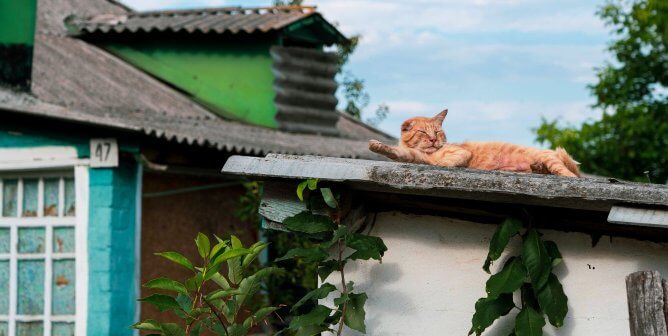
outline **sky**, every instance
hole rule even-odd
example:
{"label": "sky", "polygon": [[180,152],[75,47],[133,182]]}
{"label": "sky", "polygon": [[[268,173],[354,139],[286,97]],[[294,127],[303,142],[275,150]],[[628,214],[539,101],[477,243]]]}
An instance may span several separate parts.
{"label": "sky", "polygon": [[[590,107],[594,100],[586,86],[595,82],[595,67],[602,66],[609,57],[605,50],[610,38],[609,31],[594,13],[604,1],[578,0],[306,0],[305,5],[315,5],[328,20],[336,22],[344,35],[361,34],[363,39],[345,69],[364,79],[371,101],[362,118],[372,117],[378,104],[387,104],[390,109],[389,117],[377,127],[397,137],[402,120],[415,116],[432,116],[446,108],[450,110],[443,127],[451,143],[469,140],[496,140],[536,146],[533,130],[543,118],[550,120],[559,119],[561,123],[577,125],[585,121],[598,119],[602,113]],[[138,10],[177,8],[270,5],[271,1],[247,0],[123,0],[127,5]]]}

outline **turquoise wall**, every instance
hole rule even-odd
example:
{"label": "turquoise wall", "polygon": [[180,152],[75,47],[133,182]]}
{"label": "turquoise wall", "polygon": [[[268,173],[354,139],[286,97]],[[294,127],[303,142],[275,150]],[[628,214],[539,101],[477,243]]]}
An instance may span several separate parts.
{"label": "turquoise wall", "polygon": [[135,236],[136,210],[136,186],[138,182],[137,165],[133,160],[121,160],[118,168],[108,169],[90,169],[90,204],[88,237],[89,269],[89,284],[88,335],[131,335],[133,331],[127,327],[135,322],[136,296],[137,292],[136,287],[137,282],[135,252],[137,240]]}
{"label": "turquoise wall", "polygon": [[[127,327],[135,322],[137,285],[136,262],[135,257],[136,247],[136,189],[141,177],[137,175],[139,165],[132,159],[121,158],[118,168],[89,168],[88,266],[89,270],[88,319],[87,323],[88,335],[132,335],[133,331]],[[0,148],[23,148],[53,146],[70,146],[75,147],[80,158],[89,158],[89,138],[30,132],[18,132],[0,127]],[[137,146],[120,141],[119,146],[122,152],[137,153]]]}

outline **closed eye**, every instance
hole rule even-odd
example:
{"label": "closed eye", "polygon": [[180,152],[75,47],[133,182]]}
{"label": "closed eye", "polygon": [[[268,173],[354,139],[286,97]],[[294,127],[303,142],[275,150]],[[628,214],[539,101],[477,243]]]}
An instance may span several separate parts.
{"label": "closed eye", "polygon": [[418,130],[418,132],[422,133],[426,135],[428,134],[426,132],[422,130]]}

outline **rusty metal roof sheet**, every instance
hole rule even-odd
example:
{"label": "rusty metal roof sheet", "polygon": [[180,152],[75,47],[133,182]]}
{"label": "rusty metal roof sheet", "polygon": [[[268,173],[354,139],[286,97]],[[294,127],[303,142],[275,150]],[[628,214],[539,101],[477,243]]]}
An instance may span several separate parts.
{"label": "rusty metal roof sheet", "polygon": [[253,33],[260,32],[264,33],[274,30],[279,30],[297,21],[312,16],[319,16],[314,7],[300,6],[279,6],[275,7],[251,8],[234,7],[223,8],[159,11],[101,14],[88,17],[74,17],[68,23],[81,33],[136,32],[142,31],[146,32],[163,31],[179,32],[224,33]]}

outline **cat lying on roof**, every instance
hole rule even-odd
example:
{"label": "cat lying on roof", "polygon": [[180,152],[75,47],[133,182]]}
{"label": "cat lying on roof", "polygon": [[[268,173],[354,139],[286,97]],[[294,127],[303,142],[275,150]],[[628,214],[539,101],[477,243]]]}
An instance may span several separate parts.
{"label": "cat lying on roof", "polygon": [[432,118],[426,117],[417,117],[406,120],[401,127],[401,136],[399,146],[389,146],[375,140],[369,140],[369,150],[400,162],[428,164],[449,167],[465,167],[477,169],[549,174],[575,177],[580,176],[578,165],[563,148],[559,147],[555,150],[546,150],[500,142],[466,142],[459,144],[447,143],[447,138],[442,129],[442,124],[447,114],[447,109]]}

